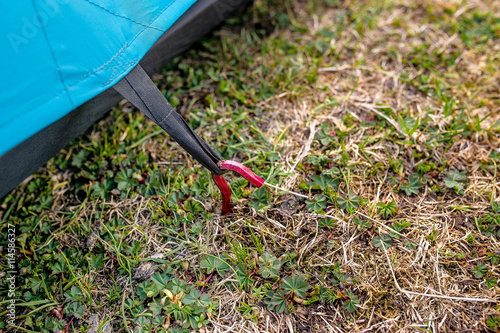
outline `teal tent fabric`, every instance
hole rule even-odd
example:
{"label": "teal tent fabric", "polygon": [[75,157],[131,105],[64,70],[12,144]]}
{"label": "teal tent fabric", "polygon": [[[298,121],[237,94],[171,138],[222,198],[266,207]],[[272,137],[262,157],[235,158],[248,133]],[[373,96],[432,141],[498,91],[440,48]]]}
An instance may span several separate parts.
{"label": "teal tent fabric", "polygon": [[2,63],[0,86],[0,156],[26,139],[112,86],[133,69],[154,43],[196,0],[119,0],[20,0],[3,2],[0,6],[0,59]]}

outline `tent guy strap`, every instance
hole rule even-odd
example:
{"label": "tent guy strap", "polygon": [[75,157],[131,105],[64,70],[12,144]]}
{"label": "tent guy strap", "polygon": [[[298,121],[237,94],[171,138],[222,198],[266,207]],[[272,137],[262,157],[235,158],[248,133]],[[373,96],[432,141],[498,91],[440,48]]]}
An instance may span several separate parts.
{"label": "tent guy strap", "polygon": [[[168,102],[164,96],[158,89],[141,67],[138,64],[134,69],[114,86],[117,91],[139,109],[164,130],[183,148],[193,157],[212,172],[212,177],[221,192],[222,198],[222,214],[225,215],[231,213],[231,191],[222,174],[227,171],[233,171],[239,174],[259,189],[263,184],[276,188],[278,187],[267,183],[249,169],[242,164],[234,161],[226,160],[222,160],[216,152],[192,130],[184,120]],[[307,196],[292,192],[286,191],[296,195],[305,197]]]}
{"label": "tent guy strap", "polygon": [[184,149],[194,158],[215,175],[222,175],[223,171],[216,164],[222,160],[216,152],[202,139],[193,131],[185,121],[168,102],[139,64],[113,87],[125,98],[163,129]]}

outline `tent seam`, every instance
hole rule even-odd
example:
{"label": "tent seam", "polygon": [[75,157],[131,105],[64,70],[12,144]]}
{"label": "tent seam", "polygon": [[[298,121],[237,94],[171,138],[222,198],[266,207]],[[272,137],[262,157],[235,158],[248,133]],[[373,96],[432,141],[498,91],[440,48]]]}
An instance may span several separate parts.
{"label": "tent seam", "polygon": [[[117,17],[122,18],[134,23],[142,26],[145,27],[160,31],[164,31],[163,30],[134,20],[128,17],[117,14],[106,8],[89,0],[84,0],[84,1],[97,7]],[[148,23],[151,24],[152,22]]]}
{"label": "tent seam", "polygon": [[[16,116],[9,119],[2,123],[0,123],[0,128],[1,128],[5,126],[9,123],[18,118],[34,111],[39,107],[50,102],[55,98],[56,98],[67,91],[64,91],[66,90],[60,91],[56,94],[50,97],[45,101],[36,105],[30,110],[24,113],[19,114]],[[135,58],[135,59],[127,63],[128,64],[134,64],[132,68],[136,66],[134,65],[139,62],[139,58]],[[79,83],[85,80],[87,78],[85,78],[72,85],[68,86],[68,88],[70,88],[74,87]],[[74,106],[73,108],[70,112],[74,110]],[[120,73],[122,73],[127,70],[125,70]],[[115,76],[119,76],[121,74],[119,74]],[[122,67],[120,66],[115,66],[118,67]],[[127,68],[130,69],[130,67]]]}
{"label": "tent seam", "polygon": [[[98,72],[105,69],[108,65],[112,62],[132,44],[138,36],[142,34],[146,29],[147,28],[144,28],[127,43],[115,54],[104,64],[102,65],[92,72],[87,74],[79,81],[77,83],[87,78],[87,77],[95,75]],[[172,0],[158,15],[153,18],[149,24],[150,25],[172,5],[175,1],[176,0]],[[161,32],[165,32],[167,30],[161,30]]]}
{"label": "tent seam", "polygon": [[[115,73],[121,69],[124,65],[126,69],[126,66],[131,62],[124,63],[126,64],[121,64],[121,67],[120,64],[121,60],[124,54],[125,53],[121,53],[115,60],[114,63],[117,63],[118,65],[113,67],[113,70],[109,76],[108,80],[104,83],[101,85],[104,86],[107,84],[115,77]],[[108,71],[112,68],[108,66],[107,69]]]}
{"label": "tent seam", "polygon": [[[114,79],[122,74],[128,70],[129,70],[129,67],[126,67],[126,68],[122,70],[122,71],[115,75],[114,76],[114,72],[110,75],[112,75],[107,82],[102,85],[102,87],[104,87],[108,84]],[[125,66],[128,65],[127,63]]]}
{"label": "tent seam", "polygon": [[161,127],[161,126],[167,119],[168,118],[169,118],[173,111],[174,113],[175,109],[176,108],[172,108],[168,114],[159,122],[158,123],[159,126]]}
{"label": "tent seam", "polygon": [[[107,68],[108,65],[115,60],[118,55],[122,54],[125,50],[129,48],[132,43],[147,29],[145,27],[136,35],[117,52],[112,58],[95,70],[93,72],[89,73],[68,87],[73,87],[77,85],[91,76],[95,76],[95,74]],[[32,107],[32,109],[24,113],[19,114],[5,121],[4,123],[0,124],[0,128],[5,126],[14,120],[34,111],[39,107],[52,101],[54,98],[59,96],[65,92],[69,94],[65,89],[52,96],[43,102]],[[176,0],[173,0],[157,15],[151,20],[150,24],[157,20]],[[167,30],[162,30],[160,31],[164,32]],[[74,110],[74,107],[72,102],[72,106]],[[127,68],[131,70],[131,67]],[[125,69],[122,73],[126,71]],[[71,109],[68,113],[72,111]]]}

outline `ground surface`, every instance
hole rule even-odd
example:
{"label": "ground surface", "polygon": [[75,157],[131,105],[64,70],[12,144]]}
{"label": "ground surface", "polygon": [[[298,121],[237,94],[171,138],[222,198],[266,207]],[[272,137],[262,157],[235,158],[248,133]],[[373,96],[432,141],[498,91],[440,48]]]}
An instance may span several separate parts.
{"label": "ground surface", "polygon": [[[3,260],[7,252],[7,224],[14,224],[18,230],[18,331],[78,332],[120,332],[188,332],[198,327],[203,332],[329,332],[498,331],[500,327],[499,294],[500,218],[498,167],[500,160],[500,2],[496,1],[259,1],[153,78],[182,115],[224,158],[242,161],[271,183],[312,196],[307,200],[269,189],[256,190],[236,176],[229,176],[234,193],[234,213],[220,217],[220,198],[207,172],[194,162],[173,141],[126,102],[74,142],[0,202]],[[7,300],[7,284],[1,285],[0,299]],[[1,302],[0,313],[5,314],[7,302]]]}

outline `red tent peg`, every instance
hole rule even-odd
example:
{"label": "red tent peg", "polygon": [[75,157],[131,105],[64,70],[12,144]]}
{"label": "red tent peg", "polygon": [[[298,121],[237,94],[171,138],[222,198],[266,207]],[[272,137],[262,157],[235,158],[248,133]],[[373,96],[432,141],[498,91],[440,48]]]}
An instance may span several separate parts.
{"label": "red tent peg", "polygon": [[[222,170],[230,170],[236,172],[242,176],[255,186],[259,188],[265,185],[269,186],[281,191],[284,191],[291,194],[305,198],[308,198],[308,196],[298,193],[287,190],[271,184],[267,183],[248,168],[240,163],[230,160],[222,160],[217,163],[217,166]],[[231,191],[228,185],[222,175],[218,176],[219,175],[212,174],[212,178],[213,178],[221,193],[223,201],[222,206],[222,214],[225,215],[231,213]]]}
{"label": "red tent peg", "polygon": [[[217,166],[222,170],[230,170],[236,172],[242,176],[255,186],[259,188],[264,185],[265,181],[249,169],[240,163],[234,161],[228,160],[224,160],[217,163]],[[222,197],[222,215],[230,214],[231,210],[231,191],[227,183],[222,175],[218,175],[212,174],[212,178],[218,187],[221,193]]]}

